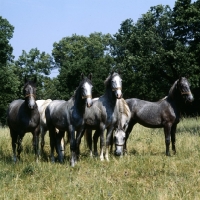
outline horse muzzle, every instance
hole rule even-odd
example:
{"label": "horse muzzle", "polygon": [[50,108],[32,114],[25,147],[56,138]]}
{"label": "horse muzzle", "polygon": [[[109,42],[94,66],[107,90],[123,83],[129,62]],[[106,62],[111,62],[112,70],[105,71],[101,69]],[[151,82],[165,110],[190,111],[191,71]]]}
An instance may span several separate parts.
{"label": "horse muzzle", "polygon": [[123,146],[125,145],[121,145],[117,144],[115,145],[116,149],[115,147],[115,152],[114,152],[116,156],[122,156],[123,154]]}
{"label": "horse muzzle", "polygon": [[91,107],[93,104],[93,102],[91,98],[89,99],[87,99],[86,103],[87,107]]}

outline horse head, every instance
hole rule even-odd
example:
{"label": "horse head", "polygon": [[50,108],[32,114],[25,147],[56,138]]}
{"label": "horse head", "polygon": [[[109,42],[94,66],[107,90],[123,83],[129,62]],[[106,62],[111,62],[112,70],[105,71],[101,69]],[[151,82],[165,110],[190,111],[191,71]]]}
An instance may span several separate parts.
{"label": "horse head", "polygon": [[120,128],[121,129],[116,129],[115,132],[114,136],[115,148],[115,154],[116,156],[120,156],[123,155],[123,151],[125,142],[125,137],[126,135],[124,130]]}
{"label": "horse head", "polygon": [[90,75],[88,77],[84,77],[82,73],[81,91],[82,99],[85,99],[85,104],[86,102],[87,107],[91,107],[92,105],[92,87],[93,89],[92,80],[91,82],[92,78],[92,74],[88,74]]}
{"label": "horse head", "polygon": [[30,109],[33,109],[37,107],[36,100],[36,83],[37,81],[36,76],[33,81],[31,80],[27,80],[26,76],[25,78],[25,84],[23,89],[23,93],[25,98],[25,101]]}
{"label": "horse head", "polygon": [[115,72],[112,72],[111,77],[111,87],[113,92],[114,92],[117,99],[121,99],[122,95],[122,80],[120,74]]}
{"label": "horse head", "polygon": [[188,81],[185,77],[182,77],[178,79],[177,84],[178,90],[179,88],[180,93],[185,100],[191,102],[195,99],[194,98],[190,90],[190,85]]}

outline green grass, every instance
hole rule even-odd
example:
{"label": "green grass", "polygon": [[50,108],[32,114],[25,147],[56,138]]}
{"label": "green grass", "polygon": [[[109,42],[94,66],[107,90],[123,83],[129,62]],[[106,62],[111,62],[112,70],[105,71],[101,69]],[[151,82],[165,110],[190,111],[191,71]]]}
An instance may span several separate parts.
{"label": "green grass", "polygon": [[200,199],[200,119],[188,118],[190,119],[183,119],[179,124],[177,130],[176,141],[177,154],[170,157],[165,157],[165,147],[164,134],[162,129],[148,129],[136,124],[128,141],[128,154],[122,158],[117,158],[110,154],[110,162],[102,162],[97,158],[90,158],[89,153],[82,140],[81,147],[81,158],[77,165],[72,169],[69,165],[69,145],[66,145],[66,152],[65,150],[66,159],[64,164],[55,163],[53,164],[48,160],[49,150],[49,137],[47,133],[46,137],[45,154],[41,159],[39,163],[35,163],[31,143],[32,137],[30,133],[27,133],[23,141],[23,151],[21,155],[21,161],[15,164],[13,163],[12,158],[11,140],[8,129],[0,129],[0,199],[27,199],[31,200],[44,199],[65,199],[76,200],[81,199],[85,200],[90,199],[98,200],[109,199],[115,200],[144,199],[160,199],[164,200],[173,199],[189,199],[194,200]]}

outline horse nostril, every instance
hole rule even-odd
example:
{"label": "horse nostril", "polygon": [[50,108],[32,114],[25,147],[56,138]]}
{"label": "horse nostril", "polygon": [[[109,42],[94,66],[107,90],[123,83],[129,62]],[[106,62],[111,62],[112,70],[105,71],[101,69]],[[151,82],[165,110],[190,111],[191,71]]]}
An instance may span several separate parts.
{"label": "horse nostril", "polygon": [[87,107],[91,107],[92,104],[91,103],[87,103]]}

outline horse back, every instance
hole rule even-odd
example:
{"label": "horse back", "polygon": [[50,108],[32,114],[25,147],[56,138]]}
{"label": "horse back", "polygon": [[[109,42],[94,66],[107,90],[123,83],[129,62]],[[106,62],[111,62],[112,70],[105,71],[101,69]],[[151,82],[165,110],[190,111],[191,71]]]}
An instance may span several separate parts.
{"label": "horse back", "polygon": [[134,122],[135,120],[135,123],[139,123],[144,126],[151,128],[156,128],[163,127],[165,123],[172,123],[172,124],[177,120],[177,116],[176,112],[170,103],[165,98],[157,102],[151,102],[138,99],[134,98],[130,99],[127,99],[126,101],[129,106],[129,108],[131,112],[131,117]]}
{"label": "horse back", "polygon": [[66,130],[69,125],[71,120],[70,119],[70,110],[71,106],[70,106],[68,101],[60,100],[54,100],[48,105],[45,111],[46,123],[49,129],[50,128],[57,128],[61,130]]}

